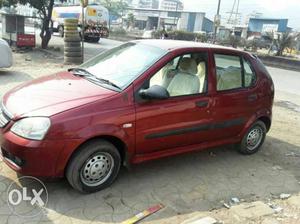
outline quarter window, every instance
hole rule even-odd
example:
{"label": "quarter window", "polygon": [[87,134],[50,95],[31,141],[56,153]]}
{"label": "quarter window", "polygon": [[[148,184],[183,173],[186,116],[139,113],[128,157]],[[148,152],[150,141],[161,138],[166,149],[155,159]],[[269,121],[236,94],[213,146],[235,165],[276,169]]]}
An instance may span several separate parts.
{"label": "quarter window", "polygon": [[249,87],[253,86],[256,80],[256,76],[252,68],[251,67],[250,62],[244,59],[243,60],[244,70],[245,80],[244,78],[245,82],[245,87]]}

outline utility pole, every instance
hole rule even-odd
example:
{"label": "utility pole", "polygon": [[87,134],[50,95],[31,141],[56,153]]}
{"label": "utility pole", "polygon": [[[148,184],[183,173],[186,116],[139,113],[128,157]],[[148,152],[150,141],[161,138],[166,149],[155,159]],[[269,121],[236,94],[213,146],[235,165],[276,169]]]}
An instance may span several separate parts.
{"label": "utility pole", "polygon": [[85,27],[85,8],[88,6],[89,0],[81,0],[82,12],[82,31],[81,29],[82,33],[81,31],[82,41],[82,60],[84,63],[84,41],[85,37],[84,39]]}
{"label": "utility pole", "polygon": [[218,4],[217,13],[215,17],[214,22],[215,27],[214,32],[213,43],[215,43],[216,39],[217,32],[218,26],[219,26],[221,21],[219,20],[221,20],[220,17],[220,8],[221,0],[218,0]]}
{"label": "utility pole", "polygon": [[83,4],[82,7],[82,30],[81,34],[82,38],[82,62],[84,62],[84,38],[85,40],[84,36],[85,22],[85,14],[84,16],[85,12],[85,8]]}

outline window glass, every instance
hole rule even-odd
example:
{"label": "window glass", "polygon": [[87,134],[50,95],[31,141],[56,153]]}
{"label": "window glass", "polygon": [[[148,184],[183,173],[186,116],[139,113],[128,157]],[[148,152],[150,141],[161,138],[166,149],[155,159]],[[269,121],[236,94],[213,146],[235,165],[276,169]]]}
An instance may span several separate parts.
{"label": "window glass", "polygon": [[197,94],[206,92],[207,88],[207,53],[193,53],[191,54],[186,54],[175,58],[168,63],[155,74],[150,80],[149,87],[155,85],[159,85],[167,89],[171,97],[174,96],[179,96]]}
{"label": "window glass", "polygon": [[138,43],[127,43],[120,46],[111,49],[91,59],[80,66],[98,78],[106,79],[114,83],[123,89],[125,88],[134,80],[163,56],[167,53],[165,50],[151,46],[146,45]]}
{"label": "window glass", "polygon": [[240,58],[239,56],[227,55],[219,54],[215,54],[215,60],[217,75],[217,90],[219,91],[240,88],[243,86],[242,72]]}
{"label": "window glass", "polygon": [[250,62],[245,60],[244,58],[243,60],[244,70],[245,80],[244,78],[245,82],[245,87],[249,87],[253,85],[254,84],[256,80],[256,76],[252,69],[251,70]]}

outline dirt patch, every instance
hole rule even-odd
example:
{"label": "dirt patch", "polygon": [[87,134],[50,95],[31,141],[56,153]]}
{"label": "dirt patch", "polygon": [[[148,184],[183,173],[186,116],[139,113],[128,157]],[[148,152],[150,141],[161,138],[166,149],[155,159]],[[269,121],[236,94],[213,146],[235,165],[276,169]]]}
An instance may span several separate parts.
{"label": "dirt patch", "polygon": [[274,105],[285,108],[292,110],[296,112],[300,112],[300,106],[296,104],[289,101],[276,101],[274,104]]}

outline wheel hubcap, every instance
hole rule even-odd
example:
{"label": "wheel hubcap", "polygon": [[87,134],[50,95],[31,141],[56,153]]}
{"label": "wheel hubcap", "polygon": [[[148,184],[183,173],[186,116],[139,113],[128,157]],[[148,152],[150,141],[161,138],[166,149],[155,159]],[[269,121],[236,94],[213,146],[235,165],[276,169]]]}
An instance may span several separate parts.
{"label": "wheel hubcap", "polygon": [[81,174],[80,176],[83,183],[89,186],[96,186],[101,184],[105,182],[110,176],[112,172],[114,166],[114,162],[112,157],[110,154],[103,152],[94,155],[88,159],[84,165],[81,170]]}
{"label": "wheel hubcap", "polygon": [[261,142],[263,136],[263,132],[261,128],[260,127],[256,127],[254,128],[248,133],[247,140],[247,148],[250,150],[254,150]]}

